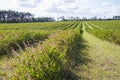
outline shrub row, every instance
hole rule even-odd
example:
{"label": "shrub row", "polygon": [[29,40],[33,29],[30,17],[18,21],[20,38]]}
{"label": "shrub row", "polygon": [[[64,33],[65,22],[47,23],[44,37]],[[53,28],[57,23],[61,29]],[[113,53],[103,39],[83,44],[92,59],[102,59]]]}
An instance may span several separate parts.
{"label": "shrub row", "polygon": [[11,69],[9,70],[12,70],[9,76],[8,75],[9,80],[68,80],[66,79],[70,80],[70,78],[73,78],[71,68],[76,65],[79,58],[77,55],[80,54],[79,51],[80,44],[79,44],[81,39],[81,35],[79,30],[69,30],[67,31],[60,31],[54,34],[51,34],[49,38],[40,45],[34,48],[30,48],[22,53],[22,55],[18,56],[15,58],[15,62],[10,62],[9,66]]}
{"label": "shrub row", "polygon": [[96,28],[92,29],[88,29],[90,28],[86,26],[89,26],[85,24],[86,28],[86,30],[90,33],[103,40],[107,40],[107,41],[116,43],[116,44],[120,45],[120,32],[117,30],[103,30]]}
{"label": "shrub row", "polygon": [[43,40],[47,38],[47,37],[50,33],[50,31],[38,31],[40,30],[36,31],[38,30],[33,31],[35,30],[31,31],[27,31],[21,30],[23,31],[1,31],[0,36],[1,37],[0,44],[0,56],[4,55],[9,54],[11,53],[11,49],[12,49],[16,50],[20,48],[20,47],[23,48],[24,48],[26,43],[27,46],[31,46],[29,45],[32,44],[36,42],[40,42],[38,41]]}

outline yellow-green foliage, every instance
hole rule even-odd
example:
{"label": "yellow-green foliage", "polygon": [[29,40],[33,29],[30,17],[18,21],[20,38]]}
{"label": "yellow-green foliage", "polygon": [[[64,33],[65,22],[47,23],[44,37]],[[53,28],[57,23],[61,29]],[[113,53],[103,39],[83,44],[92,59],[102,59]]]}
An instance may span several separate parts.
{"label": "yellow-green foliage", "polygon": [[[13,24],[9,23],[5,24],[7,23],[1,23],[0,26],[0,30],[51,30],[56,29],[54,30],[58,29],[56,30],[60,29],[64,29],[66,27],[71,24],[76,24],[76,21],[70,21],[66,22],[43,22],[29,23],[11,23]],[[71,27],[70,25],[69,27]],[[66,29],[67,29],[68,28],[66,28]]]}
{"label": "yellow-green foliage", "polygon": [[0,57],[4,56],[2,55],[10,54],[12,50],[12,49],[17,50],[19,50],[19,45],[22,49],[25,48],[24,42],[25,43],[29,44],[27,43],[31,44],[30,45],[40,41],[40,40],[44,40],[51,32],[57,32],[57,30],[65,30],[71,27],[75,28],[80,23],[78,22],[73,21],[70,21],[66,22],[49,22],[39,23],[41,22],[35,23],[22,23],[6,24],[0,24]]}
{"label": "yellow-green foliage", "polygon": [[28,44],[31,44],[37,42],[41,40],[43,40],[48,37],[46,36],[52,32],[53,31],[44,31],[40,30],[42,31],[38,30],[34,30],[28,31],[21,30],[19,31],[15,30],[11,31],[7,30],[5,31],[1,31],[0,34],[1,39],[0,40],[0,56],[8,54],[11,52],[11,48],[14,48],[12,49],[16,50],[20,47],[19,46],[22,48],[24,48],[25,47],[24,42],[26,42],[26,41],[30,43]]}
{"label": "yellow-green foliage", "polygon": [[[72,70],[75,65],[77,65],[77,62],[81,62],[78,60],[81,60],[79,56],[77,55],[81,52],[79,51],[81,38],[80,29],[80,22],[76,21],[69,21],[67,22],[61,22],[41,23],[28,23],[8,24],[0,24],[0,39],[1,37],[0,44],[0,55],[2,56],[1,60],[0,65],[0,76],[7,78],[9,80],[55,80],[61,80],[65,79],[69,80],[70,77],[71,79],[75,76],[72,75]],[[6,57],[8,56],[3,56],[5,53],[9,53],[13,55],[7,55],[9,56],[13,56],[8,58]],[[68,77],[69,75],[69,79]]]}
{"label": "yellow-green foliage", "polygon": [[71,30],[69,31],[60,31],[54,34],[51,34],[50,38],[48,40],[44,41],[42,45],[39,45],[35,48],[31,48],[28,50],[24,52],[22,56],[17,56],[15,60],[16,60],[15,62],[11,64],[12,70],[13,68],[11,75],[7,77],[9,78],[7,79],[14,80],[47,80],[63,80],[66,75],[68,71],[70,71],[72,66],[75,65],[76,59],[75,55],[80,53],[76,53],[77,50],[79,46],[80,38],[81,40],[79,30]]}
{"label": "yellow-green foliage", "polygon": [[[106,40],[110,42],[113,42],[120,45],[120,21],[93,21],[89,22],[89,24],[93,23],[94,24],[99,27],[101,28],[94,27],[96,26],[93,25],[89,25],[95,29],[89,29],[88,25],[85,24],[86,28],[87,26],[87,31],[91,33],[101,39]],[[99,29],[102,28],[104,29]]]}

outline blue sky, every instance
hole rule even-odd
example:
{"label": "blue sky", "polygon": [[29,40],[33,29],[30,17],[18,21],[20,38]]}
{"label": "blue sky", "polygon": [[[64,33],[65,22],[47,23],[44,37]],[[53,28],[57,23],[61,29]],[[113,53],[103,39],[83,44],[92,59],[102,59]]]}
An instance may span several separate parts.
{"label": "blue sky", "polygon": [[83,17],[91,17],[95,16],[100,17],[111,17],[115,15],[120,15],[120,0],[0,0],[0,10],[13,10],[27,12],[31,12],[31,13],[36,15],[37,16],[48,16],[52,17],[67,16],[65,17],[72,16],[78,16],[82,18]]}

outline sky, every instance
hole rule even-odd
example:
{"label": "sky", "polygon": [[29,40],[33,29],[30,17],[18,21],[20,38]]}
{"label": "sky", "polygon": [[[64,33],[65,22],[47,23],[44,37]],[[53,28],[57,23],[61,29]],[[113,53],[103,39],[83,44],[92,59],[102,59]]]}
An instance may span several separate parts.
{"label": "sky", "polygon": [[116,15],[120,15],[120,0],[0,0],[0,10],[13,10],[21,12],[29,12],[36,15],[34,16],[37,17],[46,17],[44,16],[51,17],[56,17],[54,18],[61,16],[70,17],[68,16],[73,16],[73,17],[77,16],[81,18],[83,17],[87,17],[88,18],[96,16],[99,17],[103,18],[105,17],[107,18],[112,17]]}

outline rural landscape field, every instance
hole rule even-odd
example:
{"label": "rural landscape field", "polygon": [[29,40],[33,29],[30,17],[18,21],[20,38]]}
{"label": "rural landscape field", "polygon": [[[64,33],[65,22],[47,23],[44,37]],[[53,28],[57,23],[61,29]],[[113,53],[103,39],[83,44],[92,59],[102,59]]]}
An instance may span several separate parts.
{"label": "rural landscape field", "polygon": [[113,0],[73,0],[4,0],[0,0],[0,80],[120,80],[120,5],[120,1],[118,0],[113,1]]}
{"label": "rural landscape field", "polygon": [[81,21],[53,22],[49,22],[27,23],[14,23],[12,24],[8,23],[8,24],[4,23],[0,24],[0,39],[1,37],[0,44],[0,75],[3,79],[16,80],[70,80],[78,79],[85,80],[119,80],[120,78],[119,73],[120,75],[120,45],[120,31],[119,33],[120,25],[120,21],[118,20],[112,20],[108,21]]}

